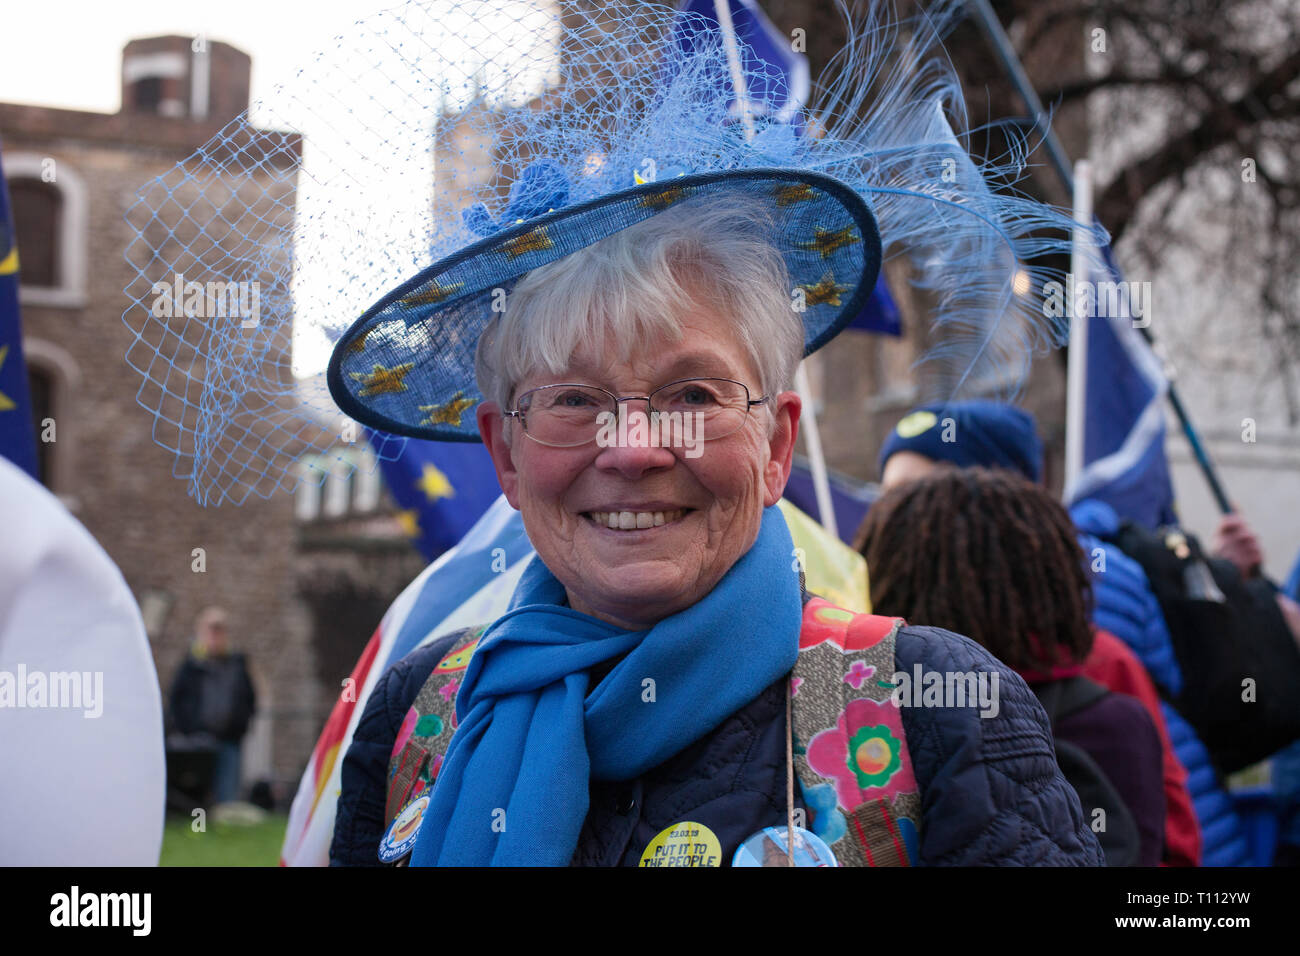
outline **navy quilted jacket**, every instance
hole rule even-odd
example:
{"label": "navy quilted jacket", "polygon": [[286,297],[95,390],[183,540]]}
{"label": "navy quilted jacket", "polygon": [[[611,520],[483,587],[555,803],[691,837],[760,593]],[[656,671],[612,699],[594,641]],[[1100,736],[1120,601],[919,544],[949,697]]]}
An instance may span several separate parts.
{"label": "navy quilted jacket", "polygon": [[[1097,548],[1105,553],[1105,573],[1093,574],[1094,622],[1126,643],[1142,663],[1164,697],[1175,698],[1182,692],[1182,675],[1162,611],[1141,565],[1105,539],[1118,534],[1120,521],[1116,512],[1103,502],[1087,500],[1072,507],[1070,514],[1080,532],[1080,545],[1090,556]],[[1213,769],[1208,752],[1192,727],[1165,699],[1160,705],[1174,753],[1187,771],[1187,787],[1202,835],[1202,866],[1244,866],[1249,862],[1249,847],[1245,825]]]}
{"label": "navy quilted jacket", "polygon": [[[903,725],[924,804],[918,862],[924,865],[1104,865],[1101,848],[1086,824],[1077,796],[1057,768],[1047,717],[1037,699],[1021,679],[973,641],[933,627],[905,627],[897,634],[896,669],[911,674],[918,663],[925,670],[999,673],[999,713],[983,719],[978,708],[907,707],[903,711]],[[572,863],[579,865],[636,865],[649,842],[666,827],[689,820],[711,828],[721,844],[723,862],[729,862],[740,842],[767,826],[784,825],[786,814],[784,683],[781,679],[706,736],[637,780],[621,783],[592,781],[588,813]],[[383,833],[388,762],[401,722],[430,673],[462,632],[455,632],[409,654],[382,677],[369,698],[344,761],[331,854],[331,865],[379,865],[377,849]],[[796,803],[806,811],[796,786]]]}

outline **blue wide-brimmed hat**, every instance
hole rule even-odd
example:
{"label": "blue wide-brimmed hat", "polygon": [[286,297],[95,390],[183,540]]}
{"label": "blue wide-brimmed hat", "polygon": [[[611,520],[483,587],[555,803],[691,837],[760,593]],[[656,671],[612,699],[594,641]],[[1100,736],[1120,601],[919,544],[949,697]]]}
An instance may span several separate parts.
{"label": "blue wide-brimmed hat", "polygon": [[[850,16],[846,44],[807,104],[785,86],[783,74],[740,38],[731,49],[714,22],[651,3],[502,4],[491,0],[421,0],[366,20],[254,111],[257,125],[242,117],[191,158],[144,188],[126,216],[137,234],[126,255],[138,270],[124,319],[135,335],[127,360],[146,379],[137,399],[155,415],[154,439],[177,454],[175,469],[201,502],[242,499],[307,480],[298,461],[338,447],[341,413],[385,433],[448,440],[477,440],[475,349],[521,276],[673,208],[738,194],[760,207],[803,309],[805,355],[824,345],[864,310],[885,257],[906,256],[911,283],[932,322],[920,380],[922,401],[1018,390],[1033,354],[1063,340],[1066,320],[1043,308],[1044,285],[1058,276],[1043,257],[1069,249],[1070,216],[1009,190],[1024,156],[1013,149],[999,162],[975,161],[963,143],[963,93],[940,42],[963,8],[945,0],[906,24],[892,21],[886,4]],[[181,275],[260,287],[260,315],[251,323],[157,313],[155,288]],[[301,376],[312,362],[332,342],[324,386]],[[376,443],[380,458],[401,454],[401,439]],[[737,95],[736,65],[752,96]]]}
{"label": "blue wide-brimmed hat", "polygon": [[[334,349],[328,372],[330,392],[342,410],[364,424],[396,434],[436,440],[479,440],[473,407],[482,397],[474,383],[474,351],[480,335],[497,318],[492,299],[509,293],[515,281],[530,272],[688,200],[738,195],[770,211],[771,233],[767,238],[785,260],[792,288],[802,290],[805,354],[811,353],[835,335],[860,312],[875,283],[881,263],[881,240],[872,212],[862,197],[835,179],[806,170],[758,167],[693,174],[619,190],[567,206],[571,194],[556,164],[530,166],[525,175],[544,169],[552,176],[551,189],[533,189],[532,207],[521,209],[518,198],[507,205],[505,220],[512,223],[429,267],[385,296],[352,326]],[[542,215],[513,215],[544,208]]]}

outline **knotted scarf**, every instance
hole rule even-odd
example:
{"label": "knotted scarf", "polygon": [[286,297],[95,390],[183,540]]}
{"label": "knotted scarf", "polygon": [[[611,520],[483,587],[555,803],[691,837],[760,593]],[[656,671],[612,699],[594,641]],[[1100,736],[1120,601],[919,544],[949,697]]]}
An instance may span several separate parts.
{"label": "knotted scarf", "polygon": [[[571,861],[587,813],[589,780],[632,780],[707,734],[795,665],[802,609],[793,542],[778,507],[765,508],[756,542],[701,601],[645,630],[628,631],[567,608],[565,589],[539,559],[526,568],[506,613],[487,629],[467,669],[456,701],[458,728],[446,754],[412,857],[412,866],[461,865],[563,866]],[[593,691],[588,694],[589,669],[625,654]]]}

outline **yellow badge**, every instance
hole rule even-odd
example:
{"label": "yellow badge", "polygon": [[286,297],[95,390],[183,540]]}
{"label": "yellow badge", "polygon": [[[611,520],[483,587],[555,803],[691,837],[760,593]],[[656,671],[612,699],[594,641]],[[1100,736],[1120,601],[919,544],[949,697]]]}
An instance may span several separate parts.
{"label": "yellow badge", "polygon": [[721,848],[719,840],[709,828],[695,822],[685,821],[670,826],[659,833],[647,846],[640,859],[639,867],[721,867]]}
{"label": "yellow badge", "polygon": [[905,439],[914,437],[923,433],[936,425],[938,421],[937,416],[932,412],[923,410],[914,412],[901,419],[896,427],[897,434]]}

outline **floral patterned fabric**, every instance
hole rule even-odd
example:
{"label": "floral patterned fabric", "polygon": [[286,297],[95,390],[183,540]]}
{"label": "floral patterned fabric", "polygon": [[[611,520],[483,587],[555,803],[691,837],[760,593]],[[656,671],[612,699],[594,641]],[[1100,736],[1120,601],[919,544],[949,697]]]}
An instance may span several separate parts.
{"label": "floral patterned fabric", "polygon": [[916,861],[921,810],[920,793],[904,734],[901,710],[891,698],[895,665],[895,636],[904,624],[903,619],[854,614],[813,596],[805,605],[793,702],[796,767],[806,802],[812,812],[811,829],[831,846],[842,866],[910,865]]}

